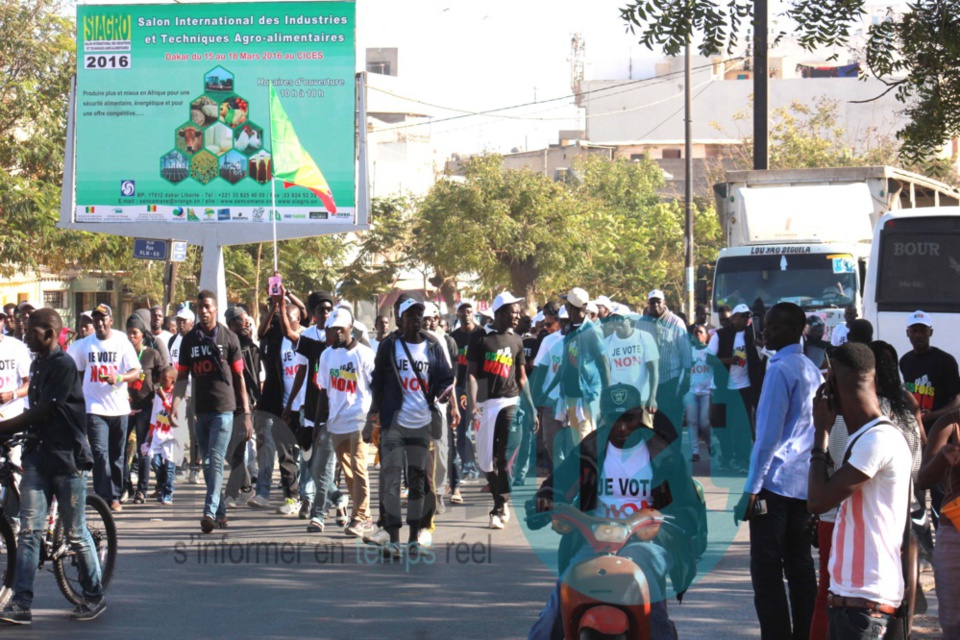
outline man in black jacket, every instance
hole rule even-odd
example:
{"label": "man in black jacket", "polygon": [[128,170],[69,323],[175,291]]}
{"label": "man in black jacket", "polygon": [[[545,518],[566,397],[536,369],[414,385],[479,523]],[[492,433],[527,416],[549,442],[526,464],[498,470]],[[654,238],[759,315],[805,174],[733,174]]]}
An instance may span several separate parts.
{"label": "man in black jacket", "polygon": [[[243,377],[247,390],[251,411],[256,412],[261,394],[259,375],[260,371],[259,349],[252,339],[252,326],[243,307],[235,306],[225,312],[225,319],[228,327],[237,335],[240,345],[242,359],[244,364]],[[231,470],[225,492],[228,509],[235,507],[241,493],[250,494],[252,490],[250,474],[245,462],[245,455],[247,447],[247,439],[242,431],[234,428],[227,455]],[[261,418],[254,412],[255,431],[260,426],[256,424]],[[235,422],[242,418],[237,410],[234,415]]]}
{"label": "man in black jacket", "polygon": [[[549,512],[555,503],[567,503],[595,516],[622,519],[643,508],[656,508],[669,518],[652,542],[635,541],[626,545],[618,554],[630,558],[643,570],[650,587],[651,611],[651,639],[676,638],[666,607],[666,576],[670,576],[674,590],[679,600],[696,576],[696,559],[705,551],[707,529],[705,508],[680,450],[680,443],[670,425],[659,431],[644,426],[642,401],[638,390],[630,385],[617,384],[604,389],[601,400],[601,419],[599,429],[585,437],[578,447],[543,484],[537,493],[536,512]],[[563,635],[559,604],[560,579],[546,607],[530,632],[530,639],[561,639]],[[595,553],[575,531],[561,539],[559,550],[561,575],[569,567]],[[637,496],[628,488],[638,487]]]}
{"label": "man in black jacket", "polygon": [[379,420],[381,431],[381,476],[380,489],[385,529],[389,539],[370,538],[374,542],[386,543],[387,553],[396,558],[400,553],[399,539],[401,524],[400,486],[402,466],[406,457],[409,492],[407,518],[410,546],[416,550],[421,523],[429,514],[424,508],[431,503],[431,497],[426,495],[426,467],[430,441],[431,407],[450,398],[454,381],[453,371],[436,338],[422,331],[424,304],[410,297],[399,305],[400,331],[385,337],[378,348],[371,384],[372,404],[369,413],[371,420]]}

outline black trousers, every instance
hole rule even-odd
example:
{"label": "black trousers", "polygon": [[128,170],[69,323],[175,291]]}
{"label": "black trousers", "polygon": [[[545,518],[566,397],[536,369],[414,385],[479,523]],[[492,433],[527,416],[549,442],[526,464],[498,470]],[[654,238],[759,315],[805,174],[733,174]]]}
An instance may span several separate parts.
{"label": "black trousers", "polygon": [[[817,591],[817,586],[808,525],[810,517],[805,500],[784,497],[763,488],[757,498],[767,501],[767,514],[750,517],[750,568],[756,608],[763,640],[808,640]],[[783,584],[786,577],[787,590]]]}
{"label": "black trousers", "polygon": [[494,504],[492,513],[502,514],[504,504],[508,501],[511,488],[511,482],[508,470],[508,462],[507,455],[510,432],[516,410],[516,405],[502,408],[497,416],[494,427],[493,452],[493,470],[486,473],[486,478],[490,486]]}

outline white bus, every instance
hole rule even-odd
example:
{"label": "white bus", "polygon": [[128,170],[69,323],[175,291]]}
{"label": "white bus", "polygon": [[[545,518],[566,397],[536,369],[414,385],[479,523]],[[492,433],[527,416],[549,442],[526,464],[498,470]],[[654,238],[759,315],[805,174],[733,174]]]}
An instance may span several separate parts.
{"label": "white bus", "polygon": [[881,217],[876,227],[864,291],[864,317],[874,325],[874,338],[890,342],[901,356],[912,348],[906,336],[906,319],[917,309],[931,314],[934,330],[931,344],[960,359],[960,207],[929,207],[891,212]]}

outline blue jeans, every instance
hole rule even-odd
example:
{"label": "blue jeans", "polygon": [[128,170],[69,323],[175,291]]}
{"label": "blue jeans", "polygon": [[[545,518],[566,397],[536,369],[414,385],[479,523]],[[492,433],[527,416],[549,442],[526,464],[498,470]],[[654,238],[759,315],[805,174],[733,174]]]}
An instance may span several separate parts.
{"label": "blue jeans", "polygon": [[883,638],[890,620],[891,616],[879,613],[872,613],[864,609],[842,608],[828,608],[829,636],[831,640],[879,640]]}
{"label": "blue jeans", "polygon": [[103,596],[100,564],[95,552],[92,538],[87,528],[85,518],[86,486],[86,471],[67,475],[46,475],[39,471],[39,454],[31,453],[24,456],[23,465],[24,471],[21,486],[21,508],[20,513],[21,529],[19,533],[12,601],[27,609],[31,608],[34,594],[33,587],[39,561],[42,538],[46,530],[46,519],[51,499],[56,496],[60,518],[63,524],[67,541],[78,559],[81,586],[85,600],[92,603],[100,601]]}
{"label": "blue jeans", "polygon": [[[667,613],[665,581],[672,564],[669,552],[654,543],[644,542],[631,542],[621,549],[618,556],[630,558],[643,572],[649,586],[651,606],[650,636],[652,640],[674,640],[676,636],[675,628]],[[528,640],[563,640],[563,625],[559,600],[560,586],[570,569],[578,563],[594,556],[596,552],[588,545],[584,545],[572,558],[567,570],[559,580],[548,601],[546,606],[529,632]]]}
{"label": "blue jeans", "polygon": [[226,504],[221,498],[223,479],[224,459],[232,435],[233,423],[233,412],[224,413],[206,412],[197,415],[197,434],[201,457],[204,462],[203,470],[206,487],[206,493],[203,515],[218,518],[226,518]]}
{"label": "blue jeans", "polygon": [[109,503],[119,500],[124,486],[124,460],[126,444],[128,416],[102,416],[87,413],[87,433],[94,460],[93,473],[94,492]]}
{"label": "blue jeans", "polygon": [[315,427],[314,440],[312,446],[313,452],[309,462],[309,471],[315,483],[316,491],[310,510],[310,518],[323,521],[328,510],[333,506],[333,502],[339,499],[340,492],[334,484],[336,460],[332,439],[326,428]]}
{"label": "blue jeans", "polygon": [[[172,498],[174,491],[174,484],[176,473],[176,465],[171,461],[167,461],[159,454],[153,455],[153,463],[157,468],[156,486],[161,499],[166,498]],[[149,471],[150,465],[146,465]]]}

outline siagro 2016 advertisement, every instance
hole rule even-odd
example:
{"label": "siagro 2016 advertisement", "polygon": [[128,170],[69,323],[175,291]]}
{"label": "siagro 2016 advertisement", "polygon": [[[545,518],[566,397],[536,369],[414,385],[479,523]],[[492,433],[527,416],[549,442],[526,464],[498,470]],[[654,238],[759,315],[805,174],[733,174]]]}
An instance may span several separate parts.
{"label": "siagro 2016 advertisement", "polygon": [[83,6],[77,8],[76,222],[181,222],[218,223],[269,222],[274,171],[269,106],[271,82],[305,153],[314,161],[332,192],[332,207],[307,188],[275,183],[277,222],[350,222],[355,214],[355,4],[351,2],[263,2],[259,3]]}

